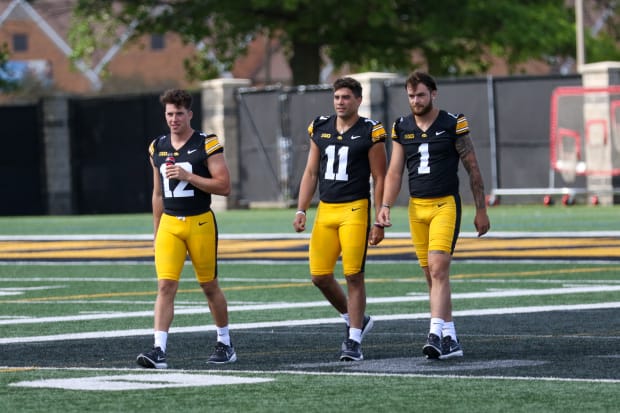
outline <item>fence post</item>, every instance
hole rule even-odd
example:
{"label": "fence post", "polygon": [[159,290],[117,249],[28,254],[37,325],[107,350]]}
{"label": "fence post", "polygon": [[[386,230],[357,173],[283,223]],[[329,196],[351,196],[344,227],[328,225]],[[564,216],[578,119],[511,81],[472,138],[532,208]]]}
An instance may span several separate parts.
{"label": "fence post", "polygon": [[202,130],[206,133],[215,133],[224,147],[224,153],[230,172],[232,190],[230,196],[226,197],[214,195],[212,199],[212,207],[215,211],[238,207],[240,192],[240,150],[239,146],[240,140],[237,113],[237,103],[235,99],[235,93],[238,88],[249,86],[251,82],[247,79],[220,78],[206,81],[202,83]]}
{"label": "fence post", "polygon": [[68,117],[68,100],[66,96],[59,95],[42,98],[43,118],[43,132],[46,186],[47,208],[47,213],[51,215],[61,215],[73,213],[73,204],[71,162],[71,148],[69,136],[70,135]]}
{"label": "fence post", "polygon": [[[389,136],[391,126],[385,123],[391,120],[384,120],[387,114],[385,112],[386,95],[384,86],[386,81],[398,78],[396,74],[392,73],[374,72],[364,72],[350,75],[361,83],[363,98],[359,110],[359,115],[383,122],[383,125]],[[371,175],[370,180],[374,192],[374,183]],[[386,149],[391,147],[390,142],[386,142]],[[374,208],[374,197],[371,196],[371,203]]]}
{"label": "fence post", "polygon": [[[383,121],[385,116],[384,110],[385,96],[384,84],[386,80],[397,79],[397,75],[393,73],[373,72],[365,72],[351,75],[351,76],[360,82],[363,90],[363,99],[359,111],[359,115],[376,120]],[[390,125],[384,125],[387,129]]]}
{"label": "fence post", "polygon": [[[620,148],[614,148],[614,131],[611,124],[610,107],[611,107],[610,96],[608,92],[585,93],[583,112],[584,117],[585,153],[586,170],[591,172],[586,175],[587,190],[588,194],[598,197],[598,202],[602,205],[614,205],[614,193],[612,173],[614,166],[620,159]],[[610,86],[620,84],[620,62],[600,62],[591,64],[586,64],[581,67],[583,87],[588,88],[606,88]]]}

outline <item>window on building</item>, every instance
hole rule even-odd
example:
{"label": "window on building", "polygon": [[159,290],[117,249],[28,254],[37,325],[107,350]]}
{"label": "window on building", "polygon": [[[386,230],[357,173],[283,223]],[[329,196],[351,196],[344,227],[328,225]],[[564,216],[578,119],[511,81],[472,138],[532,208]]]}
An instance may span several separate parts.
{"label": "window on building", "polygon": [[28,36],[25,34],[14,34],[13,37],[13,51],[16,52],[23,52],[28,50]]}
{"label": "window on building", "polygon": [[165,48],[165,39],[164,35],[160,34],[154,34],[152,35],[151,36],[151,49],[154,50],[161,50]]}

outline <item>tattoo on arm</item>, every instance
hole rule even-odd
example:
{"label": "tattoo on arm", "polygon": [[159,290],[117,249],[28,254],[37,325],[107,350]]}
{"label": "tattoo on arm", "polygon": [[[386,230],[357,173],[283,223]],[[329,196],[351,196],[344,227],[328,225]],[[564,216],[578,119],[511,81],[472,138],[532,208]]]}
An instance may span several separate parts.
{"label": "tattoo on arm", "polygon": [[475,205],[478,210],[486,207],[483,178],[480,171],[475,153],[473,143],[469,135],[468,135],[456,140],[455,147],[465,168],[469,175],[470,179],[470,185],[474,199]]}
{"label": "tattoo on arm", "polygon": [[473,141],[469,135],[467,135],[455,140],[455,147],[461,159],[464,159],[467,154],[474,151]]}

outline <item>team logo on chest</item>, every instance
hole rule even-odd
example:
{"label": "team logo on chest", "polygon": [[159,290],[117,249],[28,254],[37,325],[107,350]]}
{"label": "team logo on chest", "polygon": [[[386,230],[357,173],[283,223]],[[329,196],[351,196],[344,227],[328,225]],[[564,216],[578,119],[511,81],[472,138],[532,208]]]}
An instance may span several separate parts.
{"label": "team logo on chest", "polygon": [[171,156],[178,157],[179,155],[179,153],[175,151],[174,152],[164,151],[159,151],[158,154],[159,157],[166,157]]}

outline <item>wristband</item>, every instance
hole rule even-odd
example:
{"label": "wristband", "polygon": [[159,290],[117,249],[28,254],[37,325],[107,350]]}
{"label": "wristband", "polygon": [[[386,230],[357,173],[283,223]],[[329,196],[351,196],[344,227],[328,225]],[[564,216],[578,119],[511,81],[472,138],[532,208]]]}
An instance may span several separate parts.
{"label": "wristband", "polygon": [[304,215],[304,216],[306,215],[306,211],[302,209],[296,211],[296,215]]}
{"label": "wristband", "polygon": [[390,205],[386,204],[382,204],[382,206],[380,207],[390,209],[391,207]]}
{"label": "wristband", "polygon": [[384,225],[381,224],[377,222],[376,223],[375,221],[374,226],[378,228],[384,229]]}

